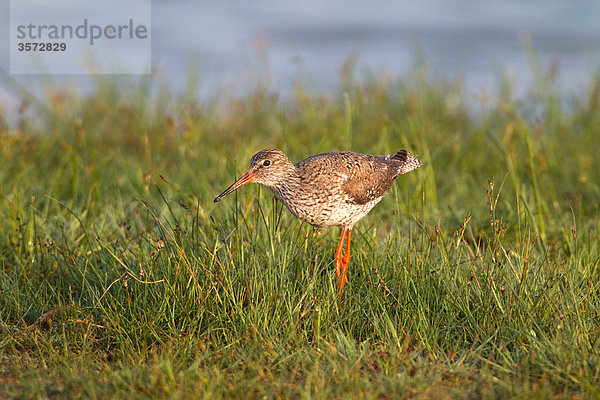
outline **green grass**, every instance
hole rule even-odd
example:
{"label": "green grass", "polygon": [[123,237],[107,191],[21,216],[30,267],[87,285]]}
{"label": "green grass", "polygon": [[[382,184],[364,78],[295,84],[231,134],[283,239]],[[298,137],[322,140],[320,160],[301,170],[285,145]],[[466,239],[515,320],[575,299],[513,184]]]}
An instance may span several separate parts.
{"label": "green grass", "polygon": [[[173,95],[155,82],[99,82],[90,96],[49,88],[41,107],[25,102],[20,115],[0,117],[0,398],[148,398],[215,398],[226,397],[273,398],[600,398],[600,175],[598,145],[600,130],[600,77],[578,98],[562,98],[548,85],[521,100],[514,99],[509,84],[502,85],[499,96],[476,100],[457,83],[435,80],[420,68],[393,83],[374,77],[359,85],[346,70],[338,93],[326,96],[312,94],[299,85],[292,97],[284,100],[265,86],[239,99],[220,95],[202,104],[186,94]],[[339,228],[316,230],[292,217],[268,190],[250,184],[216,205],[211,200],[245,171],[251,154],[266,147],[280,147],[294,162],[319,152],[342,150],[388,154],[405,147],[421,158],[425,166],[399,179],[387,197],[354,229],[349,283],[338,300],[333,259]]]}

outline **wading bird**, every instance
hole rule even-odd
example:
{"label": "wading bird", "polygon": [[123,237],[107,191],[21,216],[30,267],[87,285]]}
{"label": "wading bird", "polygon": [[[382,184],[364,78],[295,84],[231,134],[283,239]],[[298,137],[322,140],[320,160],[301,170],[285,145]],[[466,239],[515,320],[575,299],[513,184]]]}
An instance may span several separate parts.
{"label": "wading bird", "polygon": [[[298,218],[316,227],[337,226],[342,227],[342,234],[335,255],[336,276],[339,280],[339,296],[345,283],[348,282],[346,274],[350,258],[350,245],[352,228],[361,219],[377,204],[390,189],[394,180],[399,176],[415,169],[421,165],[420,161],[403,149],[392,155],[372,155],[349,152],[333,152],[314,155],[303,160],[294,165],[282,151],[272,148],[257,152],[251,159],[249,171],[213,200],[217,202],[246,183],[256,182],[270,189],[279,200]],[[345,238],[346,242],[345,254],[341,256]]]}

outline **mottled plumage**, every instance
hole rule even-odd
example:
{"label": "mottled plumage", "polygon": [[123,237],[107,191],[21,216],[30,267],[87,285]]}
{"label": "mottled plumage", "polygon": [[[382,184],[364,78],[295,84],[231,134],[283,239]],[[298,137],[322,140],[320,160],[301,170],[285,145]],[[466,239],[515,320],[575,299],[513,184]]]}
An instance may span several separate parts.
{"label": "mottled plumage", "polygon": [[[340,283],[340,291],[345,281],[345,270],[349,256],[350,232],[355,223],[364,217],[381,199],[390,189],[394,180],[400,175],[416,169],[422,164],[405,150],[401,150],[393,155],[381,156],[349,152],[333,152],[314,155],[293,165],[284,153],[277,149],[266,149],[252,156],[248,172],[215,199],[215,203],[247,182],[257,182],[269,188],[278,199],[282,201],[293,214],[304,221],[315,226],[339,226],[343,228],[342,238],[336,253],[336,269],[339,275],[342,267],[342,277]],[[348,232],[347,255],[341,260],[341,248],[346,232]]]}

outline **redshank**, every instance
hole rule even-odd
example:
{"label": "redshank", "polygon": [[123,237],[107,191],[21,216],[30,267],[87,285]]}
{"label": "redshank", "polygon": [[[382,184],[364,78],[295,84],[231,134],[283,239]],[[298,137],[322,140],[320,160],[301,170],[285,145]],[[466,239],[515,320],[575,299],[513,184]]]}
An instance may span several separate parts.
{"label": "redshank", "polygon": [[[279,200],[298,218],[316,227],[339,226],[343,229],[335,254],[336,275],[339,280],[339,295],[344,285],[348,282],[346,274],[350,258],[350,245],[352,228],[361,219],[377,204],[390,189],[394,180],[399,176],[418,168],[421,164],[419,160],[403,149],[392,155],[372,155],[350,152],[333,152],[314,155],[303,160],[294,165],[282,151],[273,148],[259,151],[251,158],[249,171],[213,200],[217,202],[246,183],[256,182],[270,189]],[[346,242],[345,254],[341,256],[345,238]]]}

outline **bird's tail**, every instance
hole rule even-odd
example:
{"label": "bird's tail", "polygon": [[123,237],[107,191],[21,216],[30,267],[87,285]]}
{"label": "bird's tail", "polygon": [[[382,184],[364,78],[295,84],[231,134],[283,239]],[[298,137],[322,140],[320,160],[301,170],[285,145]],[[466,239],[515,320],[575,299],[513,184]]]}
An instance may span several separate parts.
{"label": "bird's tail", "polygon": [[392,155],[388,156],[387,160],[391,160],[399,162],[398,171],[398,175],[404,174],[413,170],[421,166],[421,162],[415,157],[410,154],[407,150],[403,149]]}

